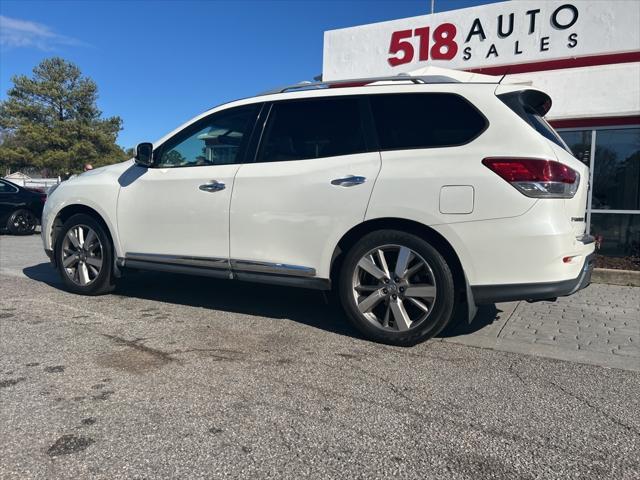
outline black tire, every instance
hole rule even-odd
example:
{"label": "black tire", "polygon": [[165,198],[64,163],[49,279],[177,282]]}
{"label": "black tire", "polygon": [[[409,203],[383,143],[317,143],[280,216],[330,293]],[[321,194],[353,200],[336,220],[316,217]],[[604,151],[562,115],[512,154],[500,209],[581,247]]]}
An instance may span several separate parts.
{"label": "black tire", "polygon": [[[411,346],[424,341],[438,334],[449,324],[453,317],[456,296],[453,276],[445,258],[431,245],[420,237],[405,232],[393,230],[381,230],[364,235],[347,253],[339,274],[339,295],[342,306],[352,324],[369,339],[382,343],[399,346]],[[353,280],[359,261],[372,250],[388,245],[407,247],[420,256],[430,267],[434,283],[437,287],[437,293],[429,309],[429,313],[424,320],[416,321],[416,326],[404,331],[391,331],[376,325],[361,313],[356,302]],[[387,298],[384,302],[391,301]]]}
{"label": "black tire", "polygon": [[[113,246],[110,238],[102,224],[89,215],[83,214],[77,214],[72,216],[65,222],[57,235],[54,250],[55,259],[58,271],[67,290],[73,293],[84,295],[99,295],[107,293],[113,290],[114,286],[113,265]],[[65,237],[69,231],[78,226],[86,226],[93,230],[96,234],[102,246],[101,254],[102,265],[97,276],[86,285],[81,285],[75,282],[67,272],[63,264],[63,246]]]}
{"label": "black tire", "polygon": [[9,216],[6,227],[9,232],[14,235],[31,235],[35,232],[38,220],[35,214],[27,209],[18,209]]}

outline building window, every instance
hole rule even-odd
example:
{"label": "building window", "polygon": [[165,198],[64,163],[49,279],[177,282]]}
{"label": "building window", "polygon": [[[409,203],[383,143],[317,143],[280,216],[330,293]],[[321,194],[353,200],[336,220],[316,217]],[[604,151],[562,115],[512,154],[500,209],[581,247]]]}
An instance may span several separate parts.
{"label": "building window", "polygon": [[601,130],[597,132],[596,139],[592,209],[618,210],[640,210],[640,128],[635,129]]}
{"label": "building window", "polygon": [[591,146],[591,142],[592,130],[580,130],[578,131],[573,131],[561,132],[560,134],[563,139],[572,152],[574,156],[588,166],[590,166]]}
{"label": "building window", "polygon": [[590,167],[591,202],[587,210],[587,231],[596,237],[599,253],[610,256],[640,257],[640,127],[614,127],[607,128],[560,131],[560,134],[576,157]]}

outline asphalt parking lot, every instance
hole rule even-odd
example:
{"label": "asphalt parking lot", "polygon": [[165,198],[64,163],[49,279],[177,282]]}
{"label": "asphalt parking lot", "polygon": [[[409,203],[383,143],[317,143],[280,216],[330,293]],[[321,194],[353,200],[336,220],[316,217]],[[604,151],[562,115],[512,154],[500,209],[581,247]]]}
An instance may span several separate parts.
{"label": "asphalt parking lot", "polygon": [[638,479],[640,475],[640,375],[637,357],[640,289],[593,285],[589,292],[552,304],[510,304],[482,310],[479,324],[446,332],[439,338],[413,348],[396,348],[367,342],[346,324],[341,312],[319,292],[141,272],[123,280],[113,295],[81,298],[62,291],[57,276],[47,262],[38,237],[0,237],[0,478],[389,478],[595,478]]}

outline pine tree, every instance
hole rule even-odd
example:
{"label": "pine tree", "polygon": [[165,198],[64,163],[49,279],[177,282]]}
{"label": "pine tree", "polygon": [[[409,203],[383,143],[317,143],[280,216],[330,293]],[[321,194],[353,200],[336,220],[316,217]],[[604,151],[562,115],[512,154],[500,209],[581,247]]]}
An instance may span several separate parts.
{"label": "pine tree", "polygon": [[61,58],[55,57],[44,60],[34,68],[32,78],[22,75],[12,77],[13,87],[8,90],[8,98],[0,104],[0,170],[34,167],[42,170],[48,175],[54,176],[68,172],[81,172],[84,164],[89,163],[95,167],[121,161],[126,158],[125,152],[115,143],[123,121],[118,117],[102,118],[102,113],[97,107],[97,86],[93,80],[83,75],[77,66]]}

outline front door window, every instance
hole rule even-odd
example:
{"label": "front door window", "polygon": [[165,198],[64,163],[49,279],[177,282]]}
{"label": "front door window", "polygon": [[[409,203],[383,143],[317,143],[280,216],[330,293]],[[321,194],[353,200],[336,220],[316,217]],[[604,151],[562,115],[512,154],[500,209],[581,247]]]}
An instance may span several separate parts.
{"label": "front door window", "polygon": [[162,168],[214,165],[225,165],[237,163],[242,163],[245,144],[250,132],[257,109],[257,104],[235,108],[213,115],[188,128],[162,146],[156,166]]}

